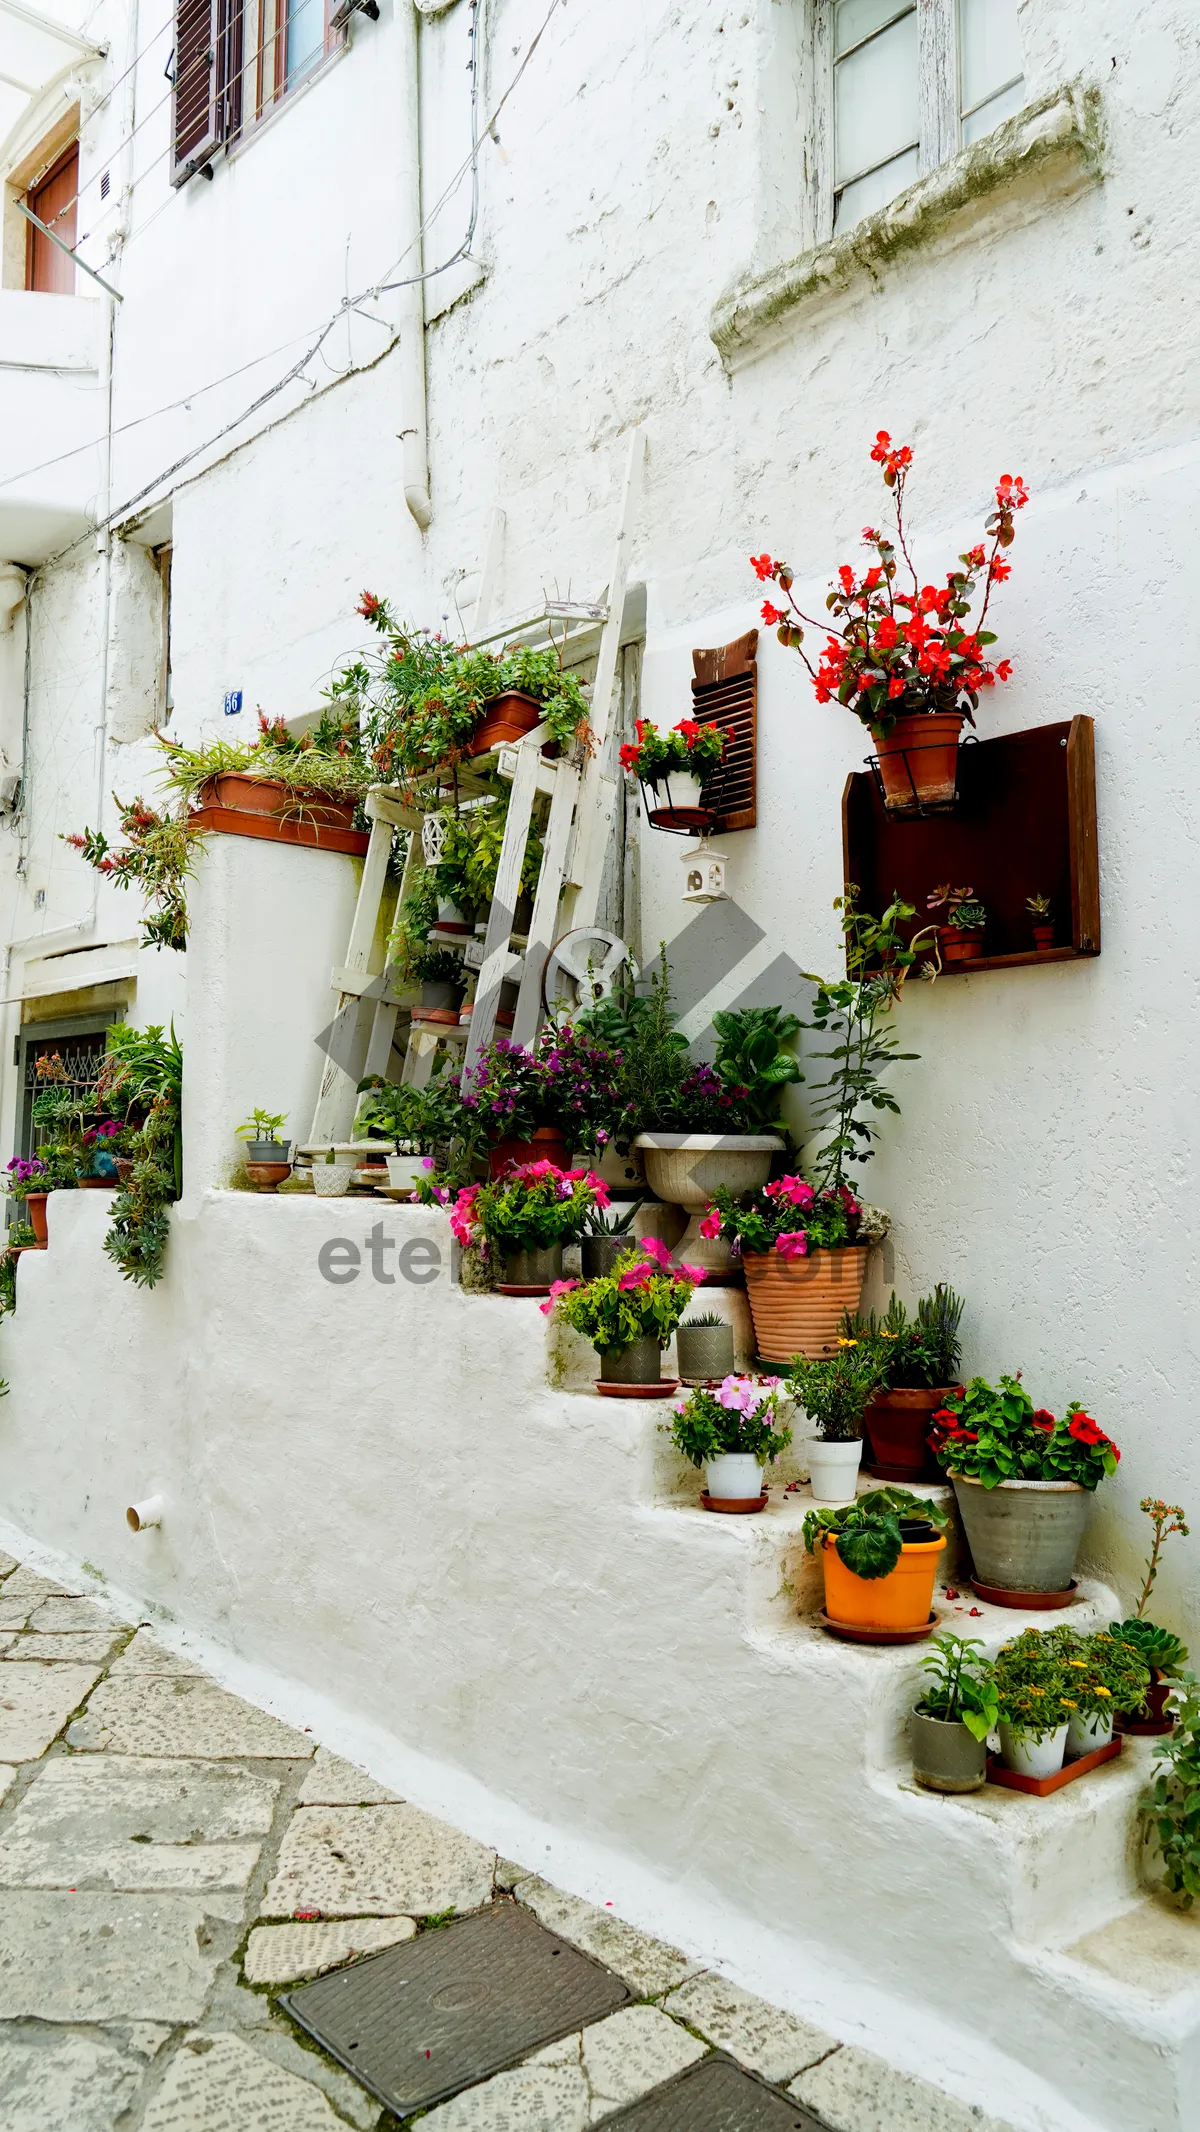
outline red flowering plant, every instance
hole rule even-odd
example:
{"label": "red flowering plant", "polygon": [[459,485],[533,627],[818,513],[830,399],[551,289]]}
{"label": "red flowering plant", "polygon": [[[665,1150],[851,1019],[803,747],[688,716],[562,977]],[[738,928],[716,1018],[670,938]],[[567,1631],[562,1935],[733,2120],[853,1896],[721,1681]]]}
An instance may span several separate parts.
{"label": "red flowering plant", "polygon": [[484,1257],[501,1257],[578,1240],[592,1209],[609,1205],[608,1189],[594,1173],[583,1169],[564,1171],[546,1160],[522,1165],[485,1184],[473,1184],[460,1189],[450,1215],[452,1231],[461,1246],[481,1245]]}
{"label": "red flowering plant", "polygon": [[987,1490],[1004,1481],[1072,1481],[1090,1490],[1114,1473],[1121,1454],[1092,1417],[1073,1400],[1060,1418],[1044,1409],[1035,1409],[1019,1378],[1002,1375],[997,1388],[976,1377],[963,1391],[956,1391],[934,1415],[929,1442],[945,1469],[979,1481]]}
{"label": "red flowering plant", "polygon": [[799,1259],[814,1249],[834,1249],[855,1243],[863,1207],[846,1185],[819,1192],[802,1177],[791,1175],[769,1182],[757,1192],[738,1196],[724,1187],[716,1189],[712,1204],[700,1225],[700,1233],[708,1239],[724,1237],[735,1254],[776,1252],[784,1260]]}
{"label": "red flowering plant", "polygon": [[636,725],[636,740],[620,747],[621,766],[652,788],[674,771],[694,775],[702,784],[720,765],[729,736],[723,729],[688,719],[682,720],[665,735],[649,720],[639,719]]}
{"label": "red flowering plant", "polygon": [[[1011,566],[1002,553],[1013,543],[1015,515],[1029,499],[1022,478],[1002,475],[996,487],[994,506],[985,519],[985,541],[959,556],[960,569],[948,571],[944,584],[922,584],[911,557],[904,515],[905,488],[913,457],[911,446],[894,446],[888,432],[880,430],[871,454],[894,498],[896,539],[871,525],[863,529],[863,541],[877,558],[860,576],[850,564],[842,564],[825,604],[834,621],[824,624],[801,609],[793,597],[794,573],[788,564],[764,554],[749,558],[760,581],[776,583],[787,605],[781,607],[769,600],[762,607],[763,621],[776,628],[780,643],[800,653],[821,703],[836,700],[852,710],[879,740],[889,736],[898,717],[929,712],[960,712],[972,722],[981,691],[1009,678],[1012,664],[1006,659],[993,663],[986,654],[997,636],[984,627],[993,588],[1010,576]],[[827,629],[825,646],[815,667],[804,647],[806,629]],[[911,590],[901,590],[897,582],[901,562],[911,577]],[[971,621],[972,605],[982,585],[982,601],[977,620]]]}

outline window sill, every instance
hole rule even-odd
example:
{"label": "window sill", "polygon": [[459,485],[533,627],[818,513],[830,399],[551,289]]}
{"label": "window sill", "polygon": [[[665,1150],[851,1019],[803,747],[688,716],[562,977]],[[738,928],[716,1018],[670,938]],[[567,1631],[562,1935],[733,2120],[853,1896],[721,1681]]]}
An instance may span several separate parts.
{"label": "window sill", "polygon": [[1065,85],[1028,105],[981,140],[964,149],[847,232],[761,274],[739,282],[716,303],[710,318],[710,335],[728,372],[756,358],[783,337],[798,313],[842,292],[861,276],[878,280],[880,268],[926,243],[965,208],[1036,171],[1044,182],[1057,175],[1054,194],[1100,177],[1103,140],[1099,90],[1077,82]]}

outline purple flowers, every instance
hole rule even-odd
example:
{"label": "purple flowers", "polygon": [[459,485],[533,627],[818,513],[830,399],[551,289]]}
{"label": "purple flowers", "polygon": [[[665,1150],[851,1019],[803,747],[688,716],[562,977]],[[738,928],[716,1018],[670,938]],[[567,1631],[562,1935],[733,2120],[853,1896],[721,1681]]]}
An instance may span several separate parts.
{"label": "purple flowers", "polygon": [[38,1157],[28,1159],[16,1157],[7,1165],[8,1173],[14,1185],[25,1185],[34,1179],[47,1173],[48,1165]]}

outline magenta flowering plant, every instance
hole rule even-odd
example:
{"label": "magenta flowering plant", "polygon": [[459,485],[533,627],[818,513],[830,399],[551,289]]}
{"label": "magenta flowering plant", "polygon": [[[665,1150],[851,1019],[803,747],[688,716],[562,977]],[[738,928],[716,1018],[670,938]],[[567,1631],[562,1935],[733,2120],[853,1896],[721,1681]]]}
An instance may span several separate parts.
{"label": "magenta flowering plant", "polygon": [[779,1408],[785,1392],[778,1378],[728,1375],[718,1387],[698,1387],[674,1411],[672,1421],[666,1427],[677,1449],[697,1468],[718,1457],[733,1454],[751,1455],[763,1466],[773,1461],[793,1441],[791,1428],[779,1422]]}
{"label": "magenta flowering plant", "polygon": [[571,1148],[594,1155],[615,1133],[636,1131],[635,1106],[619,1091],[622,1057],[568,1024],[557,1030],[547,1029],[536,1054],[506,1038],[499,1038],[483,1051],[467,1078],[460,1102],[470,1124],[488,1141],[529,1138],[537,1127],[561,1126]]}
{"label": "magenta flowering plant", "polygon": [[591,1209],[608,1205],[608,1191],[601,1179],[585,1169],[565,1171],[545,1160],[519,1166],[488,1182],[466,1186],[458,1194],[450,1217],[453,1234],[464,1247],[480,1243],[489,1257],[494,1253],[503,1258],[520,1251],[543,1249],[580,1238]]}
{"label": "magenta flowering plant", "polygon": [[706,1278],[703,1268],[674,1263],[662,1242],[648,1237],[622,1255],[611,1274],[587,1283],[568,1280],[553,1284],[548,1301],[541,1306],[545,1315],[553,1314],[579,1331],[602,1353],[623,1349],[641,1338],[654,1336],[663,1349],[683,1317],[696,1289]]}
{"label": "magenta flowering plant", "polygon": [[699,1229],[706,1238],[724,1237],[735,1253],[765,1253],[775,1249],[783,1259],[797,1259],[816,1249],[840,1248],[855,1243],[862,1207],[846,1185],[818,1192],[810,1183],[795,1174],[771,1181],[755,1193],[739,1195],[719,1187]]}
{"label": "magenta flowering plant", "polygon": [[47,1189],[50,1167],[38,1157],[27,1158],[15,1157],[7,1166],[10,1196],[22,1200],[31,1192],[35,1193]]}

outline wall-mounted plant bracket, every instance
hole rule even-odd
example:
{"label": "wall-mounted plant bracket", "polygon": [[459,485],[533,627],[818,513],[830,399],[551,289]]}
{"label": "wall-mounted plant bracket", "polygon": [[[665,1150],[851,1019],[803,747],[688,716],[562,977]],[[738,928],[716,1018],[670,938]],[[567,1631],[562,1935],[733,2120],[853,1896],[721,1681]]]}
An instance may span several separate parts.
{"label": "wall-mounted plant bracket", "polygon": [[[844,878],[858,886],[862,908],[879,914],[897,893],[917,907],[917,924],[929,922],[926,900],[939,885],[970,886],[988,913],[983,956],[948,968],[944,974],[971,974],[1029,964],[1056,963],[1100,954],[1101,942],[1093,719],[1081,715],[1064,722],[997,737],[959,751],[959,802],[953,813],[920,817],[888,815],[870,770],[853,774],[846,781],[842,805]],[[1035,949],[1026,899],[1038,894],[1049,896],[1056,944],[1045,950]]]}

